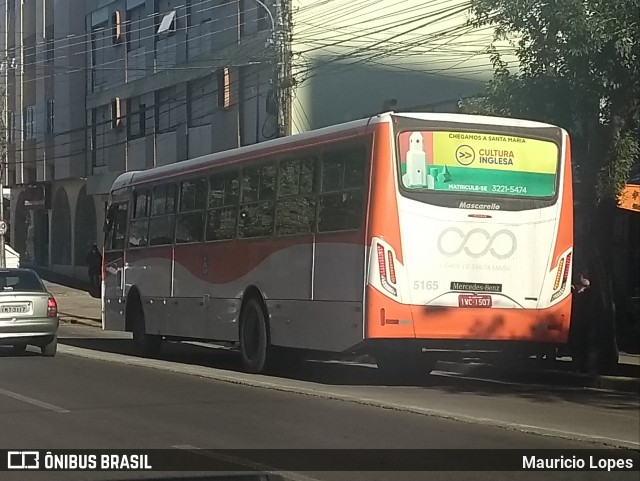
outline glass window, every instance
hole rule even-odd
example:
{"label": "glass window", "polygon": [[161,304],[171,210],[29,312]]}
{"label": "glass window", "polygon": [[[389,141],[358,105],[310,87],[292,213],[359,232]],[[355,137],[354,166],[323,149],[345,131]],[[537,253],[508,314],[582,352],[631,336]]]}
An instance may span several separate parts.
{"label": "glass window", "polygon": [[276,188],[276,181],[277,173],[275,164],[260,167],[260,183],[259,194],[258,196],[259,200],[267,200],[275,198]]}
{"label": "glass window", "polygon": [[207,125],[213,123],[214,112],[216,109],[216,85],[217,87],[216,78],[212,75],[192,81],[188,85],[188,100],[189,104],[188,119],[189,126],[192,127]]}
{"label": "glass window", "polygon": [[346,230],[356,229],[360,228],[363,215],[363,191],[359,189],[354,191],[340,192],[323,195],[320,198],[318,228],[319,232]]}
{"label": "glass window", "polygon": [[138,219],[144,217],[148,217],[149,213],[150,197],[147,190],[135,192],[134,197],[134,207],[133,218]]}
{"label": "glass window", "polygon": [[260,200],[268,200],[275,197],[276,175],[276,165],[268,165],[243,169],[242,203],[254,202]]}
{"label": "glass window", "polygon": [[243,169],[242,199],[242,203],[257,201],[258,197],[258,192],[260,177],[259,179],[260,169],[256,167],[252,168]]}
{"label": "glass window", "polygon": [[205,178],[191,180],[182,182],[181,187],[181,197],[180,212],[199,210],[205,209],[207,197],[207,182]]}
{"label": "glass window", "polygon": [[355,146],[326,152],[323,157],[322,180],[322,192],[330,192],[344,189],[357,188],[363,187],[366,162],[366,150],[364,146]]}
{"label": "glass window", "polygon": [[273,231],[274,211],[274,206],[272,201],[267,201],[247,205],[242,207],[240,215],[238,230],[238,237],[243,238],[248,238],[266,236],[271,235]]}
{"label": "glass window", "polygon": [[142,247],[148,245],[148,232],[149,222],[148,218],[141,218],[143,219],[131,220],[129,228],[129,247]]}
{"label": "glass window", "polygon": [[152,216],[162,215],[175,213],[176,197],[176,187],[173,183],[168,185],[163,185],[154,187],[153,192],[152,212]]}
{"label": "glass window", "polygon": [[172,214],[159,217],[151,218],[149,228],[149,246],[159,245],[170,244],[173,242],[174,230],[174,220],[175,218]]}
{"label": "glass window", "polygon": [[303,196],[305,197],[291,197],[284,199],[278,201],[276,217],[276,235],[308,234],[313,232],[315,220],[316,203],[313,197]]}
{"label": "glass window", "polygon": [[155,106],[156,112],[156,132],[164,132],[174,130],[185,120],[183,111],[185,104],[184,94],[181,99],[176,86],[174,86],[156,92]]}
{"label": "glass window", "polygon": [[36,292],[46,292],[45,287],[36,274],[28,271],[16,271],[0,270],[0,290],[5,292],[9,291]]}
{"label": "glass window", "polygon": [[364,146],[359,146],[341,152],[342,155],[346,162],[345,165],[344,188],[363,188],[365,175],[366,161],[366,151]]}
{"label": "glass window", "polygon": [[280,164],[279,176],[278,195],[279,198],[295,195],[304,194],[311,194],[314,190],[315,164],[315,159],[311,157],[300,160],[296,159],[282,161]]}
{"label": "glass window", "polygon": [[222,240],[235,238],[238,218],[238,207],[224,207],[215,209],[209,211],[208,216],[206,234],[206,240]]}
{"label": "glass window", "polygon": [[176,243],[200,242],[203,240],[204,226],[204,212],[191,212],[184,214],[179,214],[177,218],[176,233]]}
{"label": "glass window", "polygon": [[343,186],[344,162],[342,159],[331,156],[323,158],[322,175],[322,192],[328,192],[341,190]]}
{"label": "glass window", "polygon": [[120,250],[124,249],[125,237],[127,222],[127,213],[128,211],[126,202],[113,206],[108,214],[107,223],[106,250]]}
{"label": "glass window", "polygon": [[239,184],[238,171],[230,171],[210,176],[210,186],[208,207],[219,207],[233,205],[237,205],[239,198]]}
{"label": "glass window", "polygon": [[127,100],[127,114],[128,118],[127,123],[127,131],[128,139],[130,140],[142,137],[146,135],[146,105],[142,103],[140,97],[136,97]]}

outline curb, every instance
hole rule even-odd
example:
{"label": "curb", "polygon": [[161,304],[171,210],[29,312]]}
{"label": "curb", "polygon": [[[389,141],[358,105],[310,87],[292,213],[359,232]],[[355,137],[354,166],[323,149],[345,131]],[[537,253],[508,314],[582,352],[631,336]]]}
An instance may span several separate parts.
{"label": "curb", "polygon": [[74,324],[84,325],[86,326],[100,328],[102,327],[102,322],[100,321],[85,318],[77,317],[64,316],[59,318],[60,323],[73,325]]}
{"label": "curb", "polygon": [[554,370],[508,370],[485,364],[477,364],[473,363],[465,364],[442,361],[437,364],[437,370],[453,373],[461,376],[509,382],[518,382],[530,384],[555,384],[567,387],[576,387],[600,389],[640,394],[640,378],[620,376],[592,375]]}

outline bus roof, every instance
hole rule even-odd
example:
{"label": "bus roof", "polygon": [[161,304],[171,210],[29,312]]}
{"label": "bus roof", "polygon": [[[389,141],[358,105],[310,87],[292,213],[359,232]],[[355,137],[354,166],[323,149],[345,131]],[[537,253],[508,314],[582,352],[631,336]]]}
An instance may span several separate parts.
{"label": "bus roof", "polygon": [[509,126],[527,128],[547,128],[556,126],[539,122],[509,118],[475,115],[444,113],[386,112],[367,118],[348,122],[276,139],[238,148],[205,155],[203,156],[141,171],[130,171],[122,174],[116,178],[111,190],[114,191],[133,184],[137,184],[157,178],[170,177],[190,172],[233,157],[240,156],[267,149],[274,149],[334,134],[348,132],[364,134],[370,124],[385,123],[391,122],[394,116],[429,121],[452,122],[456,123]]}

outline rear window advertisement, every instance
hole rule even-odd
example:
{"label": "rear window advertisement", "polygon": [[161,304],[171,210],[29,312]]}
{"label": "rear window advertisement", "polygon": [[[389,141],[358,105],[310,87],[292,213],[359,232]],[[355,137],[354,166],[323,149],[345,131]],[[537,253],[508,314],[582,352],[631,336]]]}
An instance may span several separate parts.
{"label": "rear window advertisement", "polygon": [[556,176],[558,161],[558,146],[553,142],[520,137],[479,133],[414,131],[399,133],[398,143],[402,185],[408,189],[437,191],[442,192],[466,192],[476,194],[520,196],[525,197],[550,197],[555,194]]}

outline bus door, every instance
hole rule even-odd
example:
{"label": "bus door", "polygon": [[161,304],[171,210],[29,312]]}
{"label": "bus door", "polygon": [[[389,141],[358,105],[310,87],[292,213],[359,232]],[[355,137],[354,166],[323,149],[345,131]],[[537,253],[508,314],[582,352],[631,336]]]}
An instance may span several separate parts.
{"label": "bus door", "polygon": [[128,211],[128,201],[112,203],[108,210],[105,225],[104,260],[104,297],[103,301],[104,309],[104,329],[111,330],[125,330],[125,277],[124,273],[125,263],[124,252]]}

